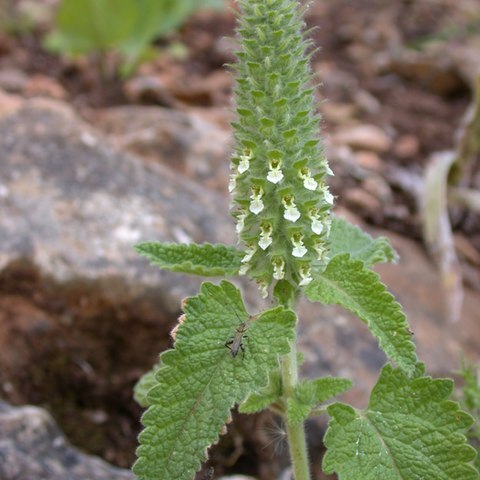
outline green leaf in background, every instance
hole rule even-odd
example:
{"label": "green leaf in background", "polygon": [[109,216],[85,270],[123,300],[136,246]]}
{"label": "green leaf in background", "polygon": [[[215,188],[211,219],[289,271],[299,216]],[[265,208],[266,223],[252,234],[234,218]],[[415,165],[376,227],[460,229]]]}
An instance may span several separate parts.
{"label": "green leaf in background", "polygon": [[338,304],[351,311],[364,321],[373,335],[378,339],[380,348],[406,372],[412,375],[417,360],[415,349],[405,316],[400,305],[380,281],[378,274],[366,268],[363,261],[351,259],[348,254],[336,255],[329,263],[325,271],[320,275],[316,275],[314,279],[305,289],[305,294],[310,301],[317,301],[327,305],[332,304]]}
{"label": "green leaf in background", "polygon": [[473,419],[467,414],[459,410],[458,404],[447,399],[453,391],[453,381],[443,379],[434,379],[423,376],[423,365],[417,366],[417,377],[410,379],[399,369],[386,365],[383,369],[379,379],[371,394],[369,405],[366,410],[356,410],[345,404],[337,403],[327,407],[331,418],[325,438],[327,452],[323,461],[323,468],[326,473],[337,473],[340,480],[472,480],[479,479],[477,471],[469,463],[475,458],[475,450],[467,444],[465,434]]}
{"label": "green leaf in background", "polygon": [[386,237],[381,237],[374,239],[368,234],[358,227],[351,224],[344,219],[333,215],[331,230],[329,237],[329,254],[331,258],[341,254],[349,253],[352,259],[362,260],[366,266],[371,266],[377,263],[392,262],[397,261],[398,256]]}
{"label": "green leaf in background", "polygon": [[134,386],[134,398],[137,403],[141,406],[145,408],[149,406],[147,398],[148,393],[150,389],[157,385],[156,375],[162,363],[159,362],[153,366],[152,369],[143,375]]}
{"label": "green leaf in background", "polygon": [[215,245],[209,244],[189,244],[167,243],[150,242],[140,244],[135,247],[136,251],[143,256],[147,257],[151,263],[163,269],[176,272],[206,276],[229,276],[236,275],[241,265],[241,259],[244,254],[233,247],[220,244]]}
{"label": "green leaf in background", "polygon": [[[140,445],[137,451],[138,459],[133,469],[140,480],[191,480],[205,458],[208,447],[216,441],[235,404],[243,401],[250,392],[260,389],[267,383],[269,371],[278,368],[278,356],[289,352],[289,342],[294,341],[296,316],[293,312],[279,307],[267,311],[256,317],[250,317],[246,311],[239,290],[229,282],[224,281],[218,286],[208,283],[202,285],[200,294],[187,300],[185,306],[185,316],[177,329],[175,348],[160,355],[162,364],[156,375],[158,385],[148,392],[147,401],[150,406],[142,419],[145,429],[139,436]],[[243,339],[244,350],[235,357],[224,344],[236,334],[240,326],[247,326]]]}
{"label": "green leaf in background", "polygon": [[148,49],[150,44],[155,38],[164,37],[176,31],[179,27],[192,13],[203,7],[223,7],[223,1],[219,0],[61,0],[57,14],[55,31],[46,38],[46,46],[54,51],[71,55],[86,54],[114,50],[122,54],[124,58],[124,71],[129,72]]}
{"label": "green leaf in background", "polygon": [[346,391],[352,387],[352,383],[349,379],[329,377],[318,378],[320,379],[302,381],[295,386],[295,390],[293,396],[287,400],[287,414],[290,423],[295,424],[303,422],[310,414],[314,407]]}

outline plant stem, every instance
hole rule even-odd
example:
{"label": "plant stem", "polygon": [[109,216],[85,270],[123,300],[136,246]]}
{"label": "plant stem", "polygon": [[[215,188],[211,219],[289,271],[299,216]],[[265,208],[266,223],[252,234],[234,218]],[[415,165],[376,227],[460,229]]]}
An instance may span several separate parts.
{"label": "plant stem", "polygon": [[[284,419],[286,425],[286,429],[293,471],[295,480],[310,480],[309,466],[306,441],[303,422],[296,424],[290,424],[286,415]],[[281,362],[281,366],[284,394],[287,400],[293,394],[294,388],[298,381],[297,353],[295,344],[292,343],[290,353],[282,357]]]}

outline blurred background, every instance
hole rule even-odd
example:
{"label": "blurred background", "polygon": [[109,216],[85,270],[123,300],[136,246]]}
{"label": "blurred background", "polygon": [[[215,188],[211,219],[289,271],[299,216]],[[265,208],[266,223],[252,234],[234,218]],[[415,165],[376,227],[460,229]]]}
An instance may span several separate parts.
{"label": "blurred background", "polygon": [[[199,281],[158,271],[136,257],[131,246],[143,240],[235,243],[233,223],[228,214],[227,182],[231,135],[233,74],[224,65],[234,63],[235,1],[217,0],[0,0],[0,435],[1,479],[130,479],[141,410],[131,396],[135,382],[171,344],[169,333],[178,318],[180,299],[197,292]],[[337,198],[335,211],[375,235],[388,235],[400,255],[399,265],[378,267],[378,271],[406,309],[420,356],[431,375],[457,378],[457,397],[466,409],[478,416],[480,401],[480,95],[480,0],[315,0],[307,11],[306,24],[316,50],[311,66],[318,75],[317,96],[326,153],[335,174],[330,187]],[[345,398],[359,406],[367,405],[368,393],[385,359],[362,324],[341,310],[301,304],[300,345],[305,354],[304,375],[335,374],[354,378],[357,386]],[[209,453],[216,476],[239,473],[263,480],[288,479],[283,427],[268,412],[254,417],[236,416],[228,432]],[[324,421],[308,424],[315,479],[326,479],[320,470]],[[255,286],[243,285],[253,312],[256,306]],[[479,422],[471,432],[473,444],[478,445]]]}

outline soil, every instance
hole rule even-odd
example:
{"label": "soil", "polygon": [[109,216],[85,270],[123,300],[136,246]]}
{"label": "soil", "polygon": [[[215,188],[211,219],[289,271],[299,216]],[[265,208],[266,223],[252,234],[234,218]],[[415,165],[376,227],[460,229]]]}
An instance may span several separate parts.
{"label": "soil", "polygon": [[[9,327],[0,331],[15,345],[13,357],[0,352],[0,395],[13,404],[31,403],[46,407],[53,413],[72,443],[119,466],[128,467],[133,463],[141,411],[132,398],[132,388],[139,376],[151,367],[160,352],[170,345],[169,333],[175,318],[161,318],[161,313],[137,311],[131,304],[114,303],[98,294],[94,286],[85,281],[62,286],[43,276],[30,265],[18,263],[0,274],[0,323]],[[308,15],[308,24],[319,26],[313,33],[314,44],[322,46],[312,61],[321,71],[328,68],[342,73],[344,83],[325,83],[319,91],[332,102],[349,103],[360,89],[377,98],[382,108],[362,113],[361,120],[367,123],[396,129],[399,136],[415,137],[419,143],[417,152],[407,158],[390,152],[381,159],[386,164],[405,168],[419,174],[431,152],[452,148],[452,140],[471,98],[471,90],[460,78],[453,88],[441,95],[399,75],[384,73],[374,65],[369,53],[387,51],[389,43],[396,39],[402,44],[413,44],[439,32],[461,15],[460,1],[429,2],[361,0],[338,0],[334,2],[315,2]],[[154,75],[162,81],[168,92],[167,97],[129,94],[129,80],[98,75],[93,58],[74,61],[60,58],[43,50],[41,32],[29,32],[18,35],[0,34],[0,70],[15,69],[28,75],[28,86],[18,93],[25,96],[43,94],[60,97],[91,117],[97,109],[131,103],[165,104],[170,107],[215,109],[228,107],[231,90],[231,78],[224,74],[223,65],[232,61],[231,42],[224,39],[233,33],[234,14],[227,12],[200,12],[174,37],[157,45],[161,53],[158,59],[139,68],[141,74]],[[211,453],[211,463],[219,474],[232,472],[249,474],[265,480],[275,478],[283,465],[282,430],[269,415],[261,415],[236,421]],[[397,204],[406,206],[409,216],[403,221],[395,221],[385,215],[366,215],[366,220],[408,236],[421,237],[414,199],[398,188],[394,193]],[[480,251],[480,221],[463,215],[455,226]],[[167,48],[179,40],[189,52],[182,60]],[[328,133],[335,127],[326,120],[323,129]],[[334,184],[335,192],[342,198],[342,185]],[[48,88],[38,80],[46,78],[51,81]],[[376,38],[369,38],[369,32],[375,32]]]}

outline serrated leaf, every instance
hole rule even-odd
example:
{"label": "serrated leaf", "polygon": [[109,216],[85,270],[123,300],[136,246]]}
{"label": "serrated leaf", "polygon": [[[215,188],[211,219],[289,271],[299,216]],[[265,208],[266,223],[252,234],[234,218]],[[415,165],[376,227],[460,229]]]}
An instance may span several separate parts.
{"label": "serrated leaf", "polygon": [[413,373],[417,359],[415,351],[415,347],[408,329],[406,318],[399,304],[380,281],[378,274],[366,268],[363,261],[351,259],[348,254],[338,255],[331,260],[323,273],[318,275],[314,279],[305,289],[305,293],[308,299],[326,304],[338,304],[354,313],[365,322],[373,335],[378,339],[380,348],[403,369],[409,374]]}
{"label": "serrated leaf", "polygon": [[279,371],[275,370],[270,373],[268,384],[258,391],[250,393],[246,399],[239,407],[239,413],[255,413],[265,409],[270,405],[277,401],[281,397],[282,393],[281,385],[282,387],[281,375]]}
{"label": "serrated leaf", "polygon": [[372,392],[368,408],[359,412],[348,405],[337,403],[327,408],[331,418],[325,438],[327,452],[323,461],[323,468],[326,473],[337,473],[340,480],[478,480],[478,472],[469,464],[475,457],[475,450],[468,445],[464,434],[474,419],[460,410],[458,404],[448,400],[453,388],[453,381],[421,376],[409,378],[398,368],[387,365],[383,369],[378,381]]}
{"label": "serrated leaf", "polygon": [[349,379],[330,377],[324,377],[318,379],[299,382],[295,387],[293,395],[288,399],[287,406],[287,415],[290,423],[295,424],[303,422],[309,415],[314,407],[344,392],[352,387],[352,383]]}
{"label": "serrated leaf", "polygon": [[237,274],[241,264],[242,253],[233,247],[220,244],[213,245],[208,243],[202,244],[190,244],[168,243],[151,242],[140,244],[134,247],[140,255],[147,257],[151,263],[163,269],[183,273],[205,276],[231,276]]}
{"label": "serrated leaf", "polygon": [[155,386],[158,384],[156,379],[156,375],[161,365],[160,361],[153,366],[152,369],[145,373],[137,382],[134,387],[134,398],[137,403],[141,406],[145,408],[149,406],[149,403],[147,399],[148,392]]}
{"label": "serrated leaf", "polygon": [[[147,399],[151,406],[141,419],[145,427],[139,438],[138,459],[133,468],[140,480],[191,480],[205,458],[207,448],[217,440],[234,404],[242,402],[249,392],[262,388],[267,382],[269,372],[278,366],[278,355],[287,353],[295,335],[294,329],[296,318],[293,312],[279,307],[267,311],[256,317],[250,317],[246,311],[239,290],[229,282],[224,281],[218,286],[208,283],[203,284],[199,295],[189,298],[185,305],[185,316],[176,333],[175,348],[161,355],[162,366],[157,374],[158,385],[149,391]],[[232,353],[226,346],[226,341],[238,334],[238,327],[246,327],[242,340],[244,351],[233,357]]]}
{"label": "serrated leaf", "polygon": [[372,238],[370,235],[363,231],[358,227],[351,224],[344,219],[339,217],[333,216],[329,238],[330,248],[329,252],[331,258],[341,254],[349,253],[352,259],[362,260],[366,266],[371,266],[377,263],[390,262],[394,262],[398,260],[398,255],[391,245],[389,240],[385,237]]}

